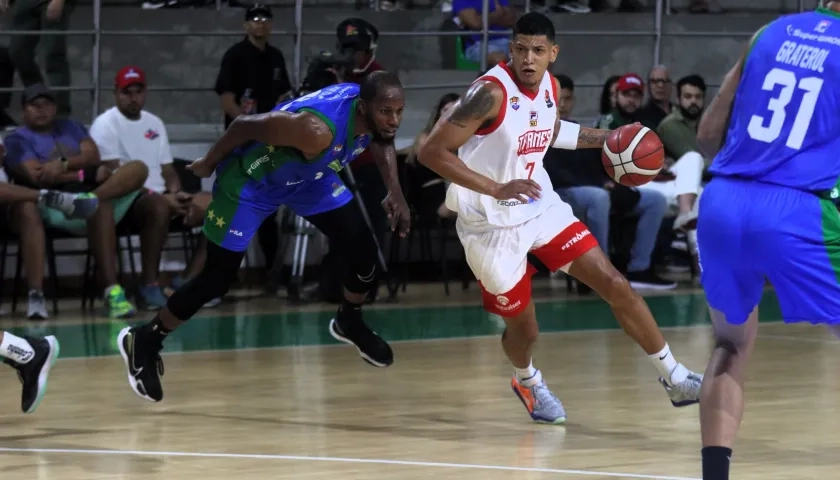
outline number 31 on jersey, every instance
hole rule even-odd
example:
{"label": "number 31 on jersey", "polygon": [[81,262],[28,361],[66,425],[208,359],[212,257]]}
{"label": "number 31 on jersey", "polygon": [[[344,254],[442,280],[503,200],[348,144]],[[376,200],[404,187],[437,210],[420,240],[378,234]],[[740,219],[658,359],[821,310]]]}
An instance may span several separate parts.
{"label": "number 31 on jersey", "polygon": [[790,148],[797,150],[801,148],[810,125],[821,89],[823,85],[823,79],[816,77],[807,77],[798,80],[793,72],[776,67],[768,72],[761,88],[766,91],[773,91],[778,86],[782,86],[781,90],[777,96],[769,100],[767,108],[772,114],[768,125],[765,117],[758,115],[752,115],[747,130],[750,137],[755,140],[770,143],[778,139],[782,132],[788,113],[787,109],[797,88],[805,92],[795,113],[794,121],[790,129],[785,145]]}

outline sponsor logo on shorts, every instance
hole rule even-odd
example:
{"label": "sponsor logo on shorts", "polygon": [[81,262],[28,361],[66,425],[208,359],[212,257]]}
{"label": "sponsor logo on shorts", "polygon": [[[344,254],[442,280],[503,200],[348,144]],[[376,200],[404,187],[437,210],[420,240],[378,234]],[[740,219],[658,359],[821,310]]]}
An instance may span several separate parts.
{"label": "sponsor logo on shorts", "polygon": [[512,304],[511,304],[509,299],[503,295],[499,295],[495,297],[497,303],[496,308],[502,311],[511,311],[517,309],[521,305],[521,301],[518,300]]}
{"label": "sponsor logo on shorts", "polygon": [[289,186],[295,185],[303,183],[303,180],[298,180],[300,181],[293,181],[295,182],[289,181],[288,182],[287,180],[286,185]]}
{"label": "sponsor logo on shorts", "polygon": [[334,171],[339,172],[343,167],[340,161],[338,160],[334,160],[328,164],[328,167]]}
{"label": "sponsor logo on shorts", "polygon": [[315,180],[317,180],[323,177],[323,172],[317,172],[315,176]]}
{"label": "sponsor logo on shorts", "polygon": [[263,164],[269,161],[269,155],[265,155],[255,160],[248,168],[246,172],[249,176],[250,175],[258,168]]}
{"label": "sponsor logo on shorts", "polygon": [[346,187],[344,185],[340,185],[336,183],[333,183],[332,186],[334,190],[333,189],[332,195],[333,197],[337,197],[341,195],[342,193],[346,191]]}
{"label": "sponsor logo on shorts", "polygon": [[359,155],[364,152],[365,148],[366,147],[357,147],[352,153],[353,157],[355,157]]}
{"label": "sponsor logo on shorts", "polygon": [[229,233],[238,237],[243,237],[243,233],[240,231],[234,229],[230,229],[232,230],[229,230]]}
{"label": "sponsor logo on shorts", "polygon": [[497,204],[500,206],[509,207],[511,207],[524,204],[523,202],[516,200],[497,200]]}
{"label": "sponsor logo on shorts", "polygon": [[590,235],[590,232],[587,228],[586,230],[576,233],[574,237],[573,237],[562,246],[561,250],[566,250],[571,248],[577,243],[586,237]]}
{"label": "sponsor logo on shorts", "polygon": [[553,130],[549,129],[543,130],[531,130],[519,136],[518,143],[517,155],[521,156],[536,153],[542,152],[548,147],[553,135]]}

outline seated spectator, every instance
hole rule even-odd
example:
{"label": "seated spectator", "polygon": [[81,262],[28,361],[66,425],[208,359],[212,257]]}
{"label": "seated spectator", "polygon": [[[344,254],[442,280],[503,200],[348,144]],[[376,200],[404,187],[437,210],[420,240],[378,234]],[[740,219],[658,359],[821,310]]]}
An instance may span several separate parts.
{"label": "seated spectator", "polygon": [[[27,224],[26,228],[42,231],[45,226],[65,231],[77,235],[87,235],[89,248],[94,256],[99,283],[104,290],[105,309],[112,318],[127,318],[137,313],[135,307],[127,300],[124,289],[118,284],[116,223],[121,220],[136,197],[148,174],[148,168],[141,162],[131,162],[115,170],[101,163],[98,149],[81,124],[69,119],[56,120],[56,102],[54,94],[40,83],[26,87],[22,99],[24,125],[7,136],[5,140],[7,150],[6,167],[10,177],[17,183],[39,189],[49,188],[64,191],[93,193],[99,200],[99,208],[89,220],[69,219],[58,209],[39,205],[40,223]],[[18,223],[18,230],[24,226]]]}
{"label": "seated spectator", "polygon": [[[482,15],[483,0],[454,0],[452,8],[455,23],[467,30],[481,32],[483,28]],[[516,22],[516,12],[509,4],[508,0],[491,0],[489,4],[488,21],[488,28],[489,32],[510,30]],[[490,33],[488,37],[487,52],[487,65],[491,66],[507,60],[509,51],[510,37],[505,34],[496,34]],[[465,57],[472,62],[481,62],[481,47],[482,37],[480,33],[469,36],[465,43]]]}
{"label": "seated spectator", "polygon": [[655,130],[663,119],[673,110],[671,100],[673,92],[673,85],[668,70],[665,66],[659,65],[651,69],[648,76],[648,89],[649,97],[648,101],[639,111],[637,117],[639,122],[648,127]]}
{"label": "seated spectator", "polygon": [[[46,257],[44,231],[42,227],[38,209],[39,206],[57,209],[69,218],[87,219],[94,214],[98,206],[98,199],[93,195],[85,193],[76,194],[47,190],[38,190],[0,182],[0,238],[12,233],[19,237],[18,246],[22,260],[22,264],[28,287],[28,299],[27,318],[33,320],[41,320],[49,317],[43,290],[43,282],[44,262]],[[0,140],[0,167],[2,167],[5,154],[5,148]]]}
{"label": "seated spectator", "polygon": [[[91,126],[90,133],[99,150],[101,160],[113,169],[136,160],[145,164],[149,172],[143,190],[130,206],[124,220],[131,223],[131,231],[140,232],[140,244],[142,268],[142,286],[139,293],[146,309],[155,310],[162,308],[166,303],[167,299],[158,283],[160,260],[171,227],[195,227],[202,223],[211,198],[209,193],[189,193],[182,191],[181,182],[174,167],[166,128],[160,118],[143,109],[146,97],[146,77],[144,71],[137,67],[125,67],[119,71],[115,79],[115,105],[97,117]],[[173,279],[173,288],[177,289],[187,280],[201,271],[206,255],[206,246],[203,235],[199,248],[185,272]]]}
{"label": "seated spectator", "polygon": [[442,96],[436,107],[432,112],[425,127],[416,138],[413,146],[407,157],[406,162],[414,168],[412,183],[420,187],[416,197],[414,206],[421,218],[429,219],[436,216],[445,219],[453,219],[457,218],[457,213],[450,210],[444,204],[446,195],[447,185],[443,178],[423,165],[416,161],[416,153],[419,148],[426,140],[430,132],[441,116],[446,115],[454,106],[459,97],[457,93],[449,93]]}
{"label": "seated spectator", "polygon": [[677,87],[678,99],[677,108],[660,123],[657,132],[663,143],[668,158],[673,161],[665,173],[656,180],[642,187],[657,190],[665,196],[670,205],[678,207],[679,213],[674,223],[674,229],[686,230],[690,252],[696,254],[696,238],[697,200],[701,190],[701,184],[705,161],[699,151],[696,139],[698,123],[703,111],[707,86],[701,76],[690,75],[679,80]]}
{"label": "seated spectator", "polygon": [[[657,276],[651,268],[651,259],[660,226],[666,210],[666,200],[662,194],[654,190],[633,189],[616,184],[608,177],[602,165],[600,151],[591,149],[572,150],[548,149],[544,163],[554,188],[564,201],[570,205],[596,238],[604,251],[609,251],[610,215],[625,214],[639,215],[639,219],[626,276],[635,289],[671,289],[676,287],[675,283]],[[564,75],[557,75],[560,86],[559,96],[563,105],[561,112],[562,120],[570,121],[574,102],[574,85],[571,79]]]}
{"label": "seated spectator", "polygon": [[611,113],[616,106],[617,88],[618,80],[622,77],[615,75],[609,77],[603,85],[599,106],[599,114],[603,116]]}
{"label": "seated spectator", "polygon": [[615,106],[609,113],[603,114],[596,123],[597,128],[608,129],[612,130],[624,125],[626,125],[640,121],[639,114],[643,96],[644,88],[644,83],[639,75],[633,73],[629,73],[620,77],[616,84]]}

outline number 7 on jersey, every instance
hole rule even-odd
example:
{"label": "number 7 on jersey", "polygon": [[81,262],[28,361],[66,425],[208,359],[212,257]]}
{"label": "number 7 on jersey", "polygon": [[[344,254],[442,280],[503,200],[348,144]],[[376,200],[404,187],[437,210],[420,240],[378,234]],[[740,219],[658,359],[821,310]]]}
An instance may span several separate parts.
{"label": "number 7 on jersey", "polygon": [[525,166],[526,170],[528,170],[528,175],[527,179],[531,179],[535,166],[535,162],[527,162]]}

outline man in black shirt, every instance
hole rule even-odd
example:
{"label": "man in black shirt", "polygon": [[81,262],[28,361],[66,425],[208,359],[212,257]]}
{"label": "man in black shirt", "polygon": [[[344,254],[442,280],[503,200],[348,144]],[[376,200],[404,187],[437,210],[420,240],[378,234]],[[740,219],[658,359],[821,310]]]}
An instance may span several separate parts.
{"label": "man in black shirt", "polygon": [[268,43],[272,25],[272,13],[267,5],[256,3],[246,10],[245,21],[246,39],[232,46],[224,55],[214,89],[220,97],[222,108],[225,114],[225,129],[233,119],[242,114],[263,113],[271,111],[280,101],[289,98],[292,88],[282,52]]}
{"label": "man in black shirt", "polygon": [[[651,268],[651,259],[660,226],[667,207],[666,199],[661,193],[647,189],[634,189],[615,184],[607,175],[602,165],[600,151],[595,149],[566,150],[551,148],[545,154],[544,164],[554,188],[563,200],[570,205],[575,213],[587,226],[604,250],[608,252],[608,243],[611,214],[630,214],[640,216],[631,252],[626,277],[634,288],[645,289],[675,289],[676,284],[655,275]],[[562,119],[568,121],[574,104],[574,84],[568,76],[556,75],[560,88],[558,94],[558,109]]]}
{"label": "man in black shirt", "polygon": [[[224,55],[216,82],[215,89],[221,100],[221,105],[225,115],[225,129],[238,115],[270,112],[281,101],[291,98],[292,88],[282,51],[268,44],[272,23],[272,13],[270,7],[264,4],[255,3],[246,10],[245,19],[246,38],[228,49]],[[279,228],[273,216],[265,221],[258,231],[258,241],[265,257],[266,268],[273,269],[279,246]]]}

